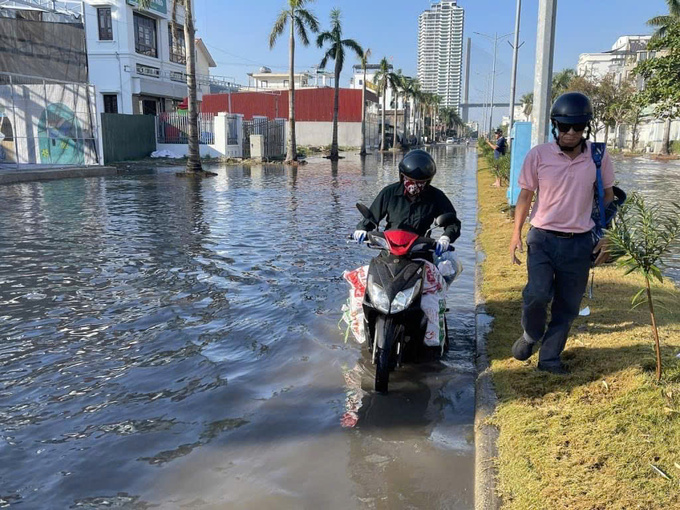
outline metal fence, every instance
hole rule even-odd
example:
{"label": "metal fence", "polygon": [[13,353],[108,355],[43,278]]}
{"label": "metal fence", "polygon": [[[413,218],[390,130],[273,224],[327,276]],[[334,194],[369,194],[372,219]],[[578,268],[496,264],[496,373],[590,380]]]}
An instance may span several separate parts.
{"label": "metal fence", "polygon": [[238,145],[238,116],[234,114],[228,114],[227,119],[228,124],[227,139],[227,145]]}
{"label": "metal fence", "polygon": [[[188,114],[180,113],[160,113],[156,118],[156,135],[158,143],[173,144],[187,144],[189,137],[189,118]],[[214,127],[214,122],[215,114],[209,113],[198,113],[199,144],[215,144]]]}
{"label": "metal fence", "polygon": [[285,119],[279,119],[271,120],[264,118],[260,118],[243,122],[243,158],[251,158],[250,145],[250,136],[253,134],[263,135],[264,157],[268,159],[280,157],[284,155],[286,150],[285,129]]}
{"label": "metal fence", "polygon": [[0,72],[0,166],[41,165],[88,165],[101,164],[97,136],[98,132],[94,88],[87,84],[61,81],[32,76]]}

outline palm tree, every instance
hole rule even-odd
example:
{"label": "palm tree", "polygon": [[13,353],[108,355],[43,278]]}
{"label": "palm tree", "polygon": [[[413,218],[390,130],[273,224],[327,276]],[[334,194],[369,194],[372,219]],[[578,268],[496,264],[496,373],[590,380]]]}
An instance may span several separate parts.
{"label": "palm tree", "polygon": [[366,91],[366,69],[371,53],[370,48],[367,48],[364,52],[361,58],[361,64],[363,72],[362,91],[362,117],[361,146],[360,155],[366,155],[366,141],[365,137],[366,125],[366,101],[365,97]]}
{"label": "palm tree", "polygon": [[533,92],[522,95],[520,100],[520,104],[523,112],[526,116],[530,116],[532,112],[533,108]]}
{"label": "palm tree", "polygon": [[289,53],[289,131],[286,161],[297,161],[297,154],[295,130],[295,95],[294,76],[295,30],[304,46],[309,46],[307,29],[314,33],[318,32],[319,28],[318,21],[312,12],[304,8],[305,4],[309,3],[315,0],[287,0],[287,7],[281,11],[272,28],[269,38],[270,50],[275,44],[277,39],[284,31],[286,25],[290,20]]}
{"label": "palm tree", "polygon": [[572,80],[576,75],[575,70],[570,68],[566,68],[561,71],[557,73],[553,76],[552,83],[552,101],[554,101],[558,96],[567,91]]}
{"label": "palm tree", "polygon": [[406,94],[409,99],[412,121],[412,127],[411,131],[418,140],[418,130],[419,102],[422,95],[422,92],[420,88],[420,81],[416,78],[408,78],[407,81]]}
{"label": "palm tree", "polygon": [[339,105],[339,88],[340,74],[344,65],[345,53],[345,47],[355,52],[358,57],[362,58],[364,53],[362,48],[354,39],[342,39],[341,14],[340,10],[336,8],[331,11],[331,30],[320,33],[317,38],[317,47],[322,48],[325,42],[329,42],[330,46],[319,64],[324,69],[329,59],[335,61],[335,80],[334,105],[331,152],[329,157],[331,160],[338,161],[339,157],[337,134],[338,113]]}
{"label": "palm tree", "polygon": [[[198,111],[195,50],[195,30],[193,18],[193,9],[192,0],[173,0],[171,13],[171,26],[173,47],[178,44],[179,28],[177,24],[177,4],[181,5],[184,9],[184,24],[183,28],[186,60],[185,64],[188,96],[188,114],[189,122],[187,171],[196,173],[203,172],[200,156],[198,128]],[[152,0],[139,0],[139,8],[149,10]]]}
{"label": "palm tree", "polygon": [[680,0],[666,0],[669,10],[669,14],[654,17],[647,21],[648,26],[657,27],[652,37],[652,40],[656,40],[665,36],[669,25],[680,18]]}
{"label": "palm tree", "polygon": [[399,93],[404,85],[402,71],[403,70],[399,69],[395,72],[388,74],[388,81],[393,93],[393,108],[394,106],[393,115],[393,143],[392,148],[397,149],[397,131],[398,117],[397,119],[398,105]]}
{"label": "palm tree", "polygon": [[[435,94],[433,98],[433,110],[434,122],[433,126],[434,127],[436,132],[436,128],[437,122],[439,118],[439,108],[442,101],[442,97],[436,94]],[[435,143],[436,143],[436,138],[434,139]]]}
{"label": "palm tree", "polygon": [[378,70],[374,76],[373,82],[378,89],[383,101],[382,107],[381,132],[381,137],[380,150],[385,150],[385,121],[386,99],[386,92],[388,84],[388,77],[391,67],[386,57],[383,57],[380,62]]}
{"label": "palm tree", "polygon": [[415,81],[415,79],[407,76],[402,77],[402,90],[404,106],[404,137],[407,141],[410,135],[409,130],[409,119],[406,118],[406,103],[409,102],[409,111],[411,111],[412,88]]}

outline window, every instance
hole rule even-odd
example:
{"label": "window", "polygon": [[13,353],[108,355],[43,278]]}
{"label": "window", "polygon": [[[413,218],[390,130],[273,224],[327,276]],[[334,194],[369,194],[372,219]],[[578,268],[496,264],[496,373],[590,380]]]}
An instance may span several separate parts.
{"label": "window", "polygon": [[261,83],[261,87],[263,88],[267,88],[268,86],[268,81],[266,80],[262,80]]}
{"label": "window", "polygon": [[184,30],[182,26],[177,26],[176,39],[173,36],[172,24],[168,25],[170,56],[170,61],[175,63],[186,64],[186,52]]}
{"label": "window", "polygon": [[104,110],[105,113],[118,113],[117,96],[116,94],[103,94]]}
{"label": "window", "polygon": [[283,86],[285,87],[289,87],[289,80],[283,80]]}
{"label": "window", "polygon": [[134,12],[135,45],[135,49],[137,53],[157,58],[157,44],[156,21],[153,19]]}
{"label": "window", "polygon": [[103,41],[108,40],[113,40],[112,18],[111,13],[111,7],[102,7],[97,9],[97,13],[99,33],[99,40]]}

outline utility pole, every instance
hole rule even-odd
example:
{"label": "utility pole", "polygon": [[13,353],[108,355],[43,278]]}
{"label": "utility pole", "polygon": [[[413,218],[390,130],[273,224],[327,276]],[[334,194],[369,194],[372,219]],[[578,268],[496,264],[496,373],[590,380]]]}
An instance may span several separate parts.
{"label": "utility pole", "polygon": [[466,63],[466,67],[464,87],[464,101],[463,101],[466,106],[462,112],[462,118],[463,122],[467,123],[469,115],[469,94],[470,72],[471,41],[471,37],[467,37]]}
{"label": "utility pole", "polygon": [[539,0],[538,22],[537,31],[535,79],[534,84],[534,99],[532,115],[532,147],[546,142],[548,137],[549,117],[553,61],[554,53],[557,0]]}
{"label": "utility pole", "polygon": [[511,33],[499,36],[496,32],[493,37],[487,34],[480,33],[478,32],[474,32],[475,34],[480,35],[494,42],[494,49],[492,71],[491,98],[490,108],[489,123],[489,134],[493,126],[493,116],[495,93],[495,86],[496,64],[497,51],[498,41],[503,39],[513,34]]}
{"label": "utility pole", "polygon": [[509,137],[512,132],[512,128],[514,123],[515,97],[516,97],[516,82],[518,59],[518,52],[521,45],[519,42],[521,7],[521,0],[517,0],[516,12],[515,29],[513,51],[513,59],[512,70],[509,115]]}

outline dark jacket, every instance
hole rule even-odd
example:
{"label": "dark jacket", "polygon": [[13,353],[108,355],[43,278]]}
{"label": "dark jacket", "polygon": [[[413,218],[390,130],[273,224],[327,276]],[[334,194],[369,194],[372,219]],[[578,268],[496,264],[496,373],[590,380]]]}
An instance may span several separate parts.
{"label": "dark jacket", "polygon": [[[399,182],[383,188],[371,205],[370,209],[376,219],[381,220],[386,217],[386,230],[393,230],[397,229],[411,231],[423,237],[432,225],[436,217],[445,213],[457,214],[450,201],[441,190],[429,185],[411,202],[405,195],[403,183]],[[451,242],[455,241],[460,235],[460,221],[456,219],[456,222],[445,229],[444,234],[449,237]],[[364,219],[357,224],[357,229],[366,230],[373,230],[369,221]]]}

